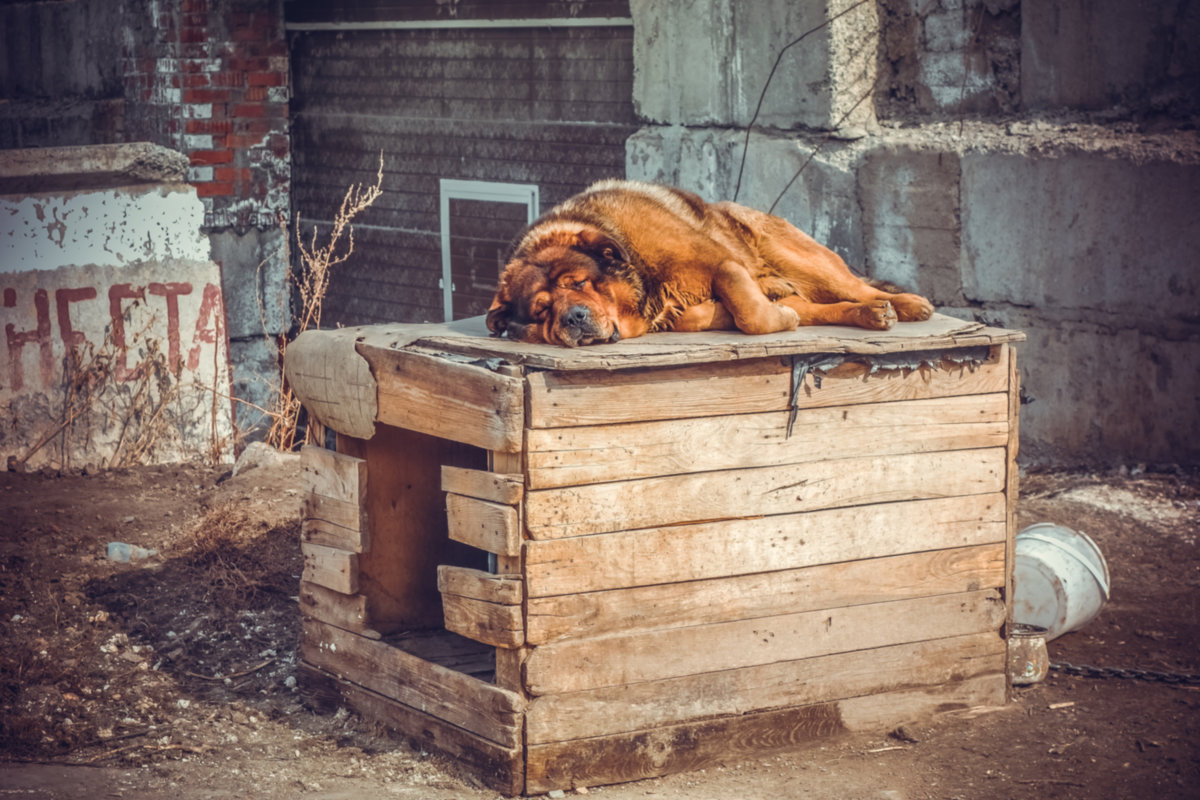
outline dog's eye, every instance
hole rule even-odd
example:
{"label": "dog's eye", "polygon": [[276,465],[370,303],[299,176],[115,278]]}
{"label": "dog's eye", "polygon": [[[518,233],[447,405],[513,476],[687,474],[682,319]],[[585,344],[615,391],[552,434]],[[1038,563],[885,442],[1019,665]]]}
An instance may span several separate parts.
{"label": "dog's eye", "polygon": [[581,291],[587,287],[588,281],[586,280],[579,280],[572,285],[574,290]]}

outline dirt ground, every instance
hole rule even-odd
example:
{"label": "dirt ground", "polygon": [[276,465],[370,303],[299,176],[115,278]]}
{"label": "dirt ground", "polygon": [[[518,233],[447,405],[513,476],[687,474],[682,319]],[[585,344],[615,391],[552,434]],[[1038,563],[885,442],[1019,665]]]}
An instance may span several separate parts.
{"label": "dirt ground", "polygon": [[[296,686],[299,470],[291,461],[229,472],[190,466],[153,467],[80,475],[0,474],[0,797],[57,798],[399,798],[493,800],[498,796],[447,759],[417,751],[345,710],[323,715],[307,708]],[[848,735],[771,757],[660,779],[570,791],[610,798],[995,798],[1200,797],[1200,684],[1075,676],[1057,670],[1044,683],[1017,689],[1009,706],[955,712],[909,723],[890,734]],[[1112,473],[1035,473],[1023,477],[1019,524],[1053,521],[1090,533],[1105,553],[1112,573],[1112,600],[1086,629],[1050,642],[1052,661],[1137,668],[1164,673],[1200,674],[1200,473],[1180,471],[1156,472],[1136,468]],[[146,559],[121,564],[105,557],[109,541],[123,541],[158,551]]]}

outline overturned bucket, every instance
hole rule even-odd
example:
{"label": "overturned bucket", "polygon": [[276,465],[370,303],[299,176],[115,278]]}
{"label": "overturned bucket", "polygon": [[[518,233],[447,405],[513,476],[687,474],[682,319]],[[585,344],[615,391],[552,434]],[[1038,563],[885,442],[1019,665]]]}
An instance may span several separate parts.
{"label": "overturned bucket", "polygon": [[1084,533],[1051,523],[1038,523],[1025,528],[1017,534],[1015,542],[1013,618],[1015,622],[1045,628],[1047,641],[1079,629],[1096,616],[1110,596],[1110,577],[1108,567],[1103,555],[1093,540]]}

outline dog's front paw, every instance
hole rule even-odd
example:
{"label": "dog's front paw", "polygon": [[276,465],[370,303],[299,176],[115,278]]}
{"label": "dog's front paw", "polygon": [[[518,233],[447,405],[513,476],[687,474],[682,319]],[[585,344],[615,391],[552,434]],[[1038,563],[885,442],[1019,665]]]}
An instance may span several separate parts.
{"label": "dog's front paw", "polygon": [[900,321],[921,321],[928,320],[934,312],[934,306],[928,299],[915,294],[905,293],[892,296],[891,300]]}
{"label": "dog's front paw", "polygon": [[799,327],[800,323],[800,317],[797,311],[788,306],[777,303],[773,305],[778,309],[785,324],[780,330],[793,330]]}
{"label": "dog's front paw", "polygon": [[889,330],[898,320],[897,313],[891,302],[884,300],[871,303],[865,303],[857,307],[857,314],[860,326],[867,329],[882,330]]}

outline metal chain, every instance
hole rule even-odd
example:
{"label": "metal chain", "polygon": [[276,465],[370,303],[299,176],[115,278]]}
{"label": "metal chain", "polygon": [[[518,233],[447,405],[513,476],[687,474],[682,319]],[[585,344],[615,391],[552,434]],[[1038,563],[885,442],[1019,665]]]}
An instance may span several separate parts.
{"label": "metal chain", "polygon": [[1110,667],[1101,667],[1089,665],[1077,665],[1065,662],[1053,662],[1049,665],[1051,670],[1092,678],[1117,678],[1150,681],[1171,684],[1200,685],[1200,674],[1159,672],[1134,668]]}

